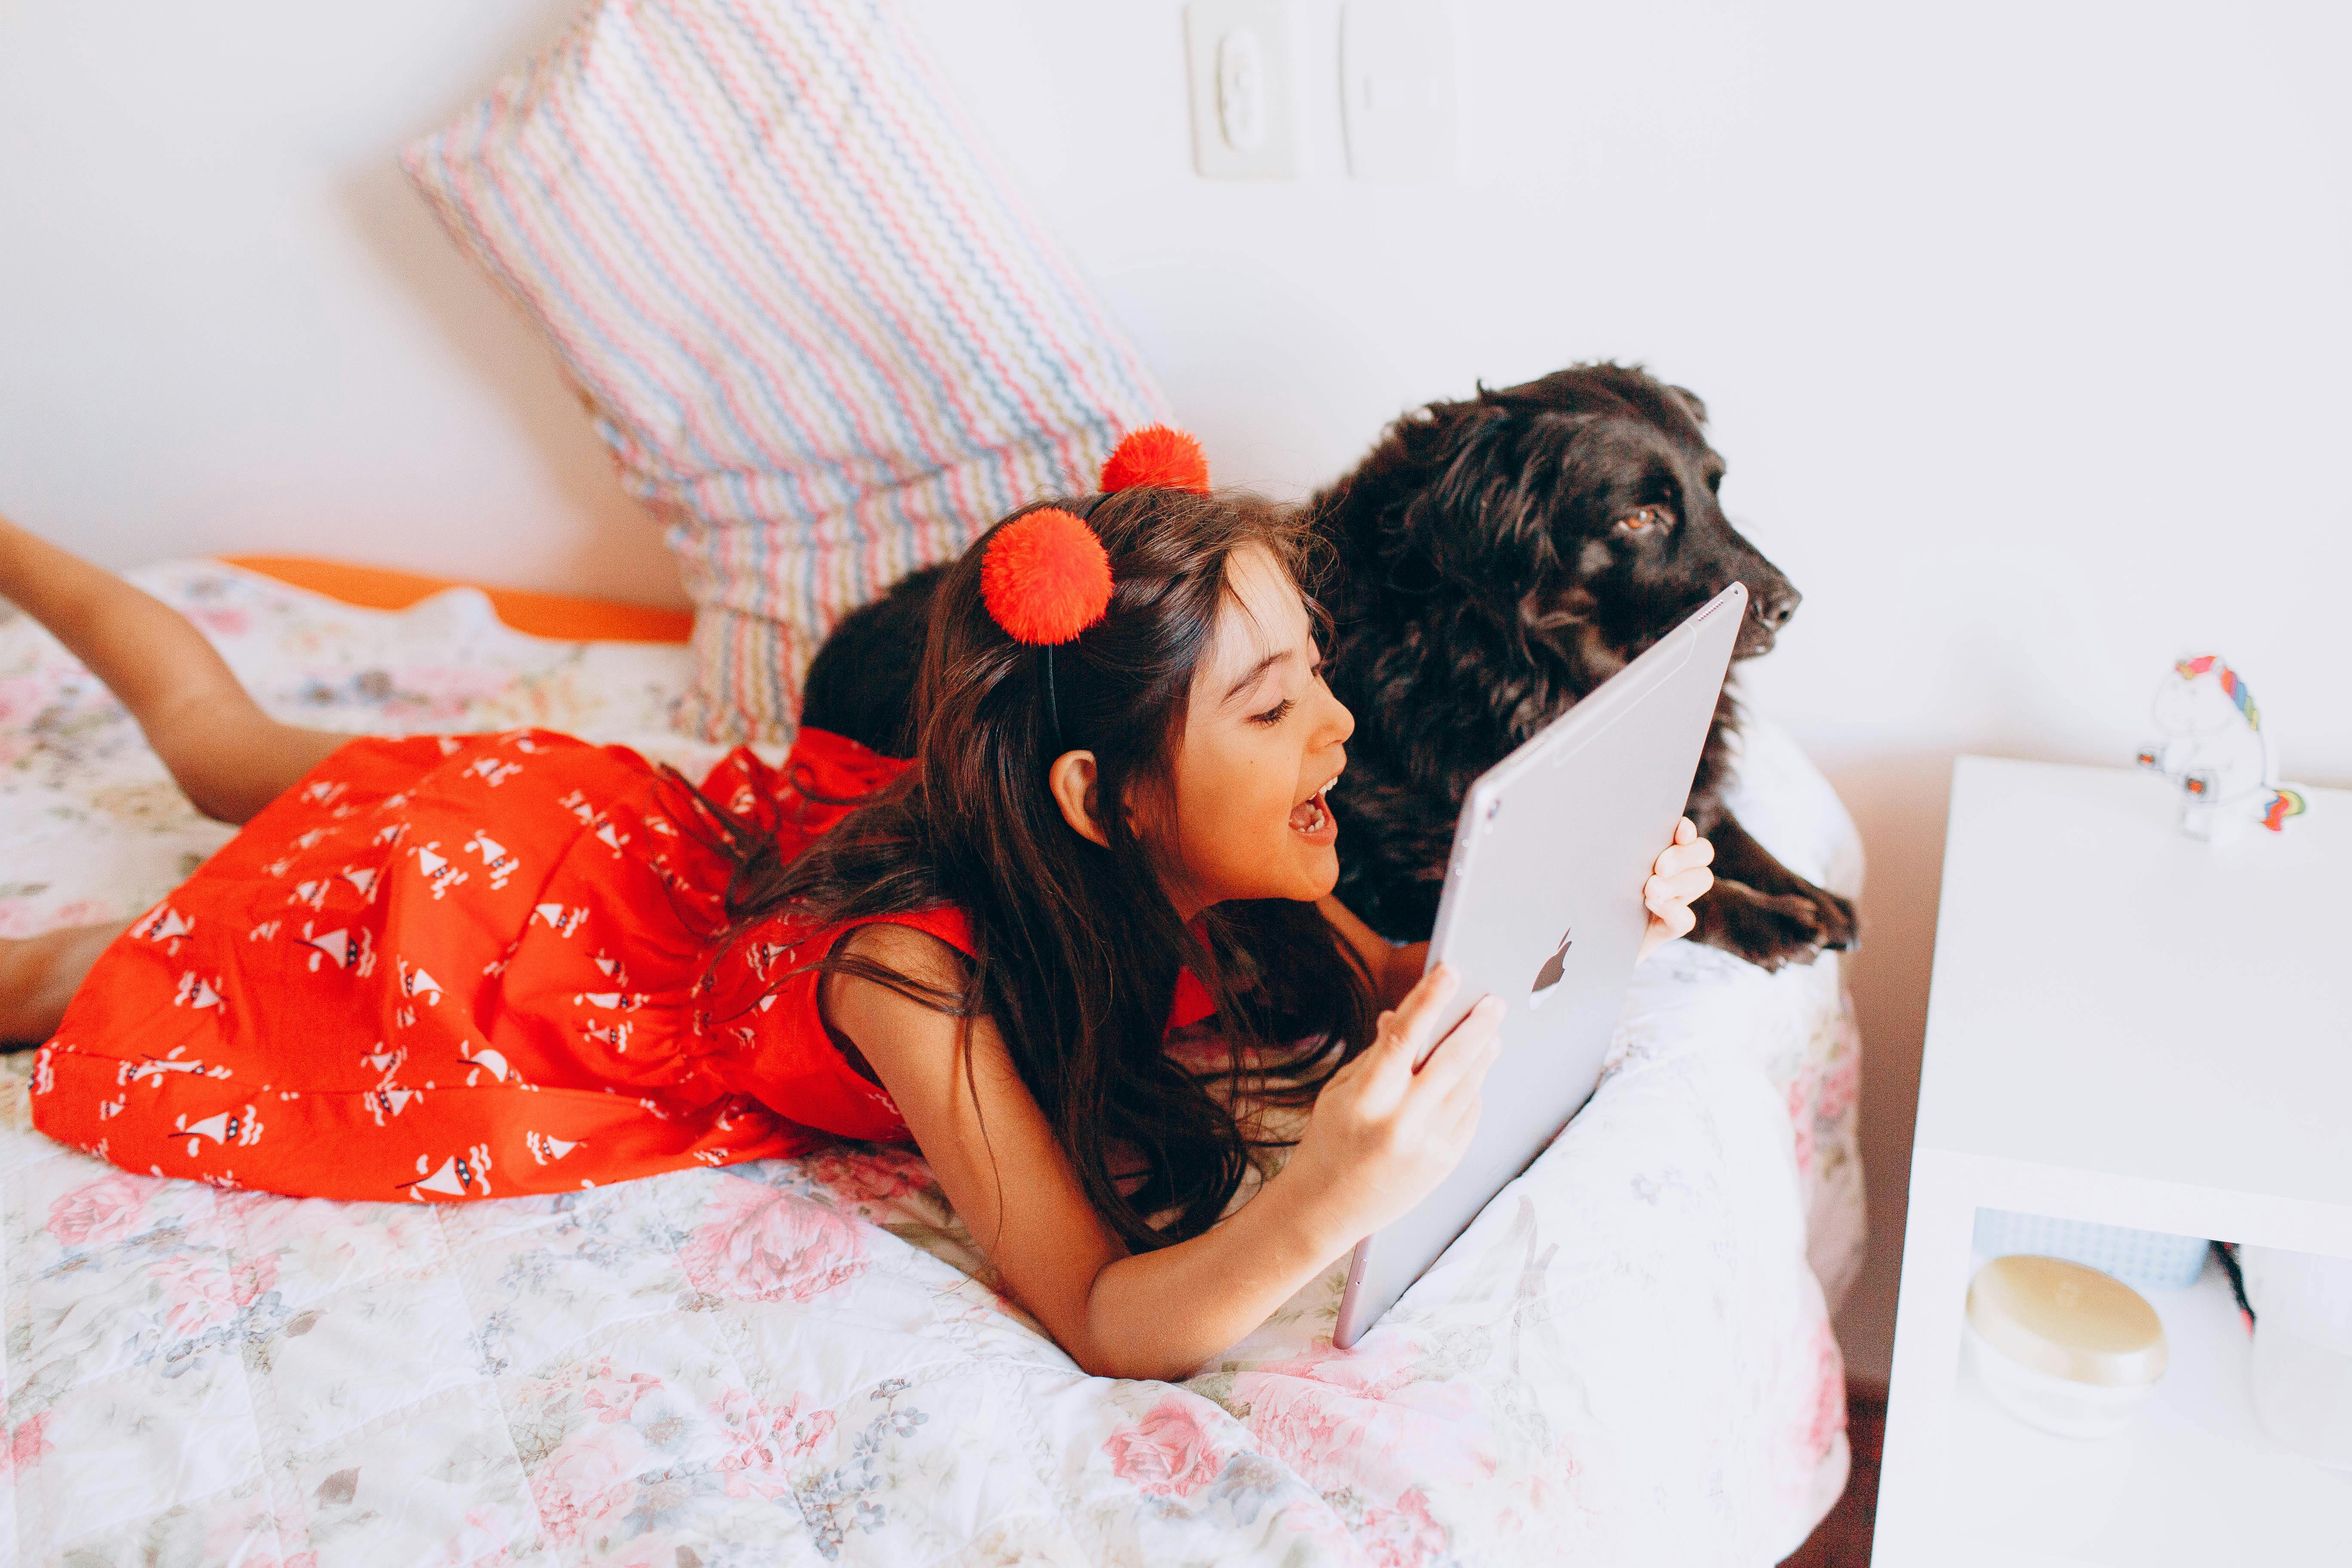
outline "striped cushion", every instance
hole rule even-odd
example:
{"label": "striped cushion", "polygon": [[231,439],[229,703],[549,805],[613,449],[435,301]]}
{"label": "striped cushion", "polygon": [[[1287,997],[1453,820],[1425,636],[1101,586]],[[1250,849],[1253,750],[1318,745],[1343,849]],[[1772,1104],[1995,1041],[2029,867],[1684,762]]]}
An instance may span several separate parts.
{"label": "striped cushion", "polygon": [[951,556],[988,521],[1037,495],[1083,489],[1120,429],[1164,416],[1162,401],[1138,356],[996,167],[952,94],[887,5],[869,0],[604,0],[551,52],[406,153],[406,168],[456,240],[544,327],[631,490],[661,517],[696,608],[697,679],[677,714],[680,728],[711,740],[788,740],[808,657],[836,619],[909,570]]}

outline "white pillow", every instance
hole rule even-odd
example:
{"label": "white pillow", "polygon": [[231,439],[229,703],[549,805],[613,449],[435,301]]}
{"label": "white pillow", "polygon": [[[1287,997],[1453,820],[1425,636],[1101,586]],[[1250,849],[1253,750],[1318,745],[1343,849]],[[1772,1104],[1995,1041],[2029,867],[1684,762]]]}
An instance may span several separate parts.
{"label": "white pillow", "polygon": [[1085,491],[1120,430],[1166,417],[1162,400],[1139,358],[999,172],[946,84],[887,5],[857,0],[604,0],[553,50],[405,154],[405,167],[458,244],[543,326],[633,492],[662,519],[696,610],[696,678],[675,719],[707,740],[789,740],[807,659],[838,618],[910,570],[953,556],[987,522],[1038,495]]}

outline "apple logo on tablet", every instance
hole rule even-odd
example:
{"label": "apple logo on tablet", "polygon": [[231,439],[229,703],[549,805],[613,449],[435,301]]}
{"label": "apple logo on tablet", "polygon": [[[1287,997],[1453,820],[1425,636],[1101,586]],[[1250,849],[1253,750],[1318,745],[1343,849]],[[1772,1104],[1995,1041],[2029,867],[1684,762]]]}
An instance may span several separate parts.
{"label": "apple logo on tablet", "polygon": [[1572,930],[1563,932],[1556,951],[1552,952],[1538,971],[1530,994],[1530,1006],[1539,1006],[1562,979],[1566,957],[1572,943]]}

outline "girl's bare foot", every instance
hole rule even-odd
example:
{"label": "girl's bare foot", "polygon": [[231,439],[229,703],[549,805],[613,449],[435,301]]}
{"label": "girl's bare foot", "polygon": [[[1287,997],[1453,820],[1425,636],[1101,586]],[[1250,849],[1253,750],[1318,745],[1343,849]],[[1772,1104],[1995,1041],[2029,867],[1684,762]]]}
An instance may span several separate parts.
{"label": "girl's bare foot", "polygon": [[58,930],[23,940],[0,939],[0,1049],[41,1044],[53,1035],[68,1004],[101,951],[125,928],[125,921]]}

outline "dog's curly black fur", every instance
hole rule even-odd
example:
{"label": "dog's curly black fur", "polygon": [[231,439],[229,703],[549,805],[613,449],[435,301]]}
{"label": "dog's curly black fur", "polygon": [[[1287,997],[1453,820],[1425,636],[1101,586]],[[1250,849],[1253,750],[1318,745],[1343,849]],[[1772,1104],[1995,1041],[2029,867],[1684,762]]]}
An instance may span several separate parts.
{"label": "dog's curly black fur", "polygon": [[[1353,472],[1307,502],[1309,521],[1330,546],[1333,569],[1318,588],[1336,624],[1325,673],[1358,719],[1346,774],[1329,800],[1340,821],[1341,898],[1376,929],[1401,941],[1429,935],[1462,797],[1475,778],[1734,581],[1745,582],[1752,597],[1735,658],[1766,653],[1800,599],[1790,582],[1728,524],[1716,498],[1725,465],[1706,441],[1700,400],[1631,367],[1591,363],[1459,402],[1436,402],[1396,422]],[[1696,904],[1696,938],[1770,969],[1854,943],[1853,906],[1784,868],[1733,819],[1722,802],[1738,708],[1726,689],[1695,781],[1688,812],[1716,847],[1717,888]],[[808,677],[803,721],[900,755],[908,745],[903,726],[932,590],[942,568],[919,573],[845,620],[822,647]]]}
{"label": "dog's curly black fur", "polygon": [[[1735,658],[1766,653],[1801,597],[1788,580],[1728,524],[1717,498],[1725,465],[1706,442],[1700,400],[1631,367],[1591,363],[1462,401],[1434,403],[1396,422],[1353,472],[1308,501],[1309,517],[1336,558],[1320,594],[1336,624],[1325,667],[1335,693],[1359,716],[1347,773],[1329,799],[1341,825],[1341,900],[1386,936],[1415,940],[1430,934],[1460,804],[1472,781],[1736,580],[1751,595]],[[1853,907],[1782,867],[1727,812],[1721,798],[1738,710],[1727,689],[1696,777],[1688,812],[1716,847],[1717,889],[1695,905],[1697,938],[1770,969],[1854,942]]]}

